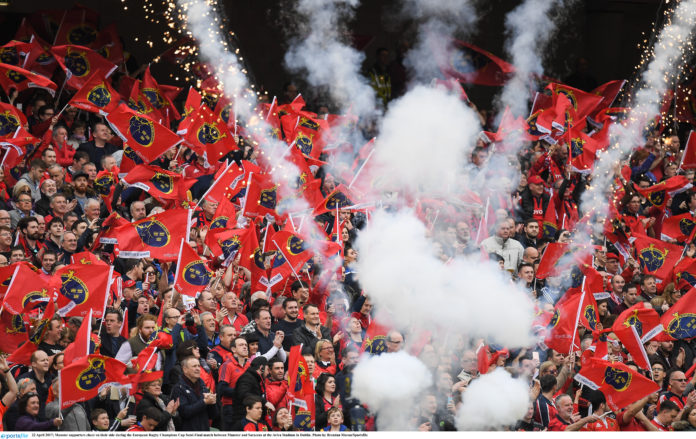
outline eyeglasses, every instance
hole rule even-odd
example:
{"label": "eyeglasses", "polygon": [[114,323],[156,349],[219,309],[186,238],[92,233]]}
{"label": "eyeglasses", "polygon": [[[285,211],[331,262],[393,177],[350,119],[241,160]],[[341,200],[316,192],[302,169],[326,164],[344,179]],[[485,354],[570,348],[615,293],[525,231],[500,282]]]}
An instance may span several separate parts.
{"label": "eyeglasses", "polygon": [[144,273],[148,276],[154,276],[155,274],[155,273],[151,271],[148,271]]}
{"label": "eyeglasses", "polygon": [[547,370],[547,373],[552,374],[557,374],[557,369],[550,369],[552,370]]}
{"label": "eyeglasses", "polygon": [[685,378],[681,379],[675,379],[677,378],[671,380],[673,381],[682,382],[686,382],[687,380]]}

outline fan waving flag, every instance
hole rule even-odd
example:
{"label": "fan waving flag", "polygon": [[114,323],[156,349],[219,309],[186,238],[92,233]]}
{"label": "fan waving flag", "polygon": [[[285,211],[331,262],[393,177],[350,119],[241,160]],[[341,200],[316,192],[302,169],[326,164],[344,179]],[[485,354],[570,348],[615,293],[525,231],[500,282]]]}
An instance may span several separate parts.
{"label": "fan waving flag", "polygon": [[638,367],[644,370],[651,370],[649,359],[643,345],[662,332],[663,327],[660,322],[660,317],[656,311],[651,308],[647,308],[643,302],[639,302],[626,310],[618,316],[611,329],[616,335],[627,350]]}
{"label": "fan waving flag", "polygon": [[636,257],[640,264],[644,274],[652,274],[661,281],[666,279],[681,257],[683,249],[679,246],[671,244],[642,235],[633,234],[636,238],[634,242]]}
{"label": "fan waving flag", "polygon": [[602,149],[602,145],[600,145],[598,141],[587,135],[580,129],[572,125],[567,132],[565,140],[569,150],[569,162],[573,171],[584,174],[589,173],[593,170],[597,152]]}
{"label": "fan waving flag", "polygon": [[660,390],[660,386],[624,364],[619,362],[610,362],[590,357],[575,378],[580,383],[594,390],[599,390],[604,394],[607,404],[612,411],[618,411],[652,393]]}
{"label": "fan waving flag", "polygon": [[55,46],[50,50],[65,72],[66,76],[66,85],[71,88],[77,90],[83,87],[87,80],[94,72],[99,71],[103,72],[104,77],[108,77],[116,70],[117,66],[109,61],[93,50],[84,46],[74,45],[65,45],[61,46]]}
{"label": "fan waving flag", "polygon": [[677,175],[647,188],[643,189],[634,184],[634,188],[654,206],[660,208],[664,208],[668,198],[674,195],[687,190],[692,187],[690,180],[685,176],[681,175]]}
{"label": "fan waving flag", "polygon": [[55,273],[61,284],[57,300],[58,312],[61,316],[77,316],[84,317],[90,313],[97,318],[101,318],[107,299],[114,267],[100,264],[72,264],[61,268]]}
{"label": "fan waving flag", "polygon": [[55,286],[50,281],[45,280],[26,263],[20,263],[8,268],[13,268],[12,278],[5,294],[2,308],[14,314],[21,314],[28,313],[40,307],[44,308],[48,302],[52,301],[54,297]]}
{"label": "fan waving flag", "polygon": [[252,217],[268,215],[276,215],[276,209],[279,198],[279,185],[274,183],[268,175],[251,173],[249,177],[246,191],[246,195],[242,209],[242,214],[246,216]]}
{"label": "fan waving flag", "polygon": [[149,163],[155,160],[165,152],[176,145],[181,142],[180,137],[170,130],[149,117],[145,116],[123,106],[107,116],[107,120],[119,136],[133,151],[137,156],[141,158],[144,162]]}
{"label": "fan waving flag", "polygon": [[142,164],[144,165],[138,165],[129,172],[122,180],[129,185],[137,187],[149,193],[151,196],[162,199],[184,199],[187,191],[195,184],[197,180],[192,178],[185,178],[180,174],[173,172],[164,170],[160,167]]}
{"label": "fan waving flag", "polygon": [[119,172],[118,168],[115,167],[110,170],[102,170],[97,175],[94,182],[94,188],[103,201],[109,212],[111,212],[113,208],[113,196],[119,179],[118,176]]}
{"label": "fan waving flag", "polygon": [[33,88],[40,88],[46,90],[53,97],[57,89],[57,85],[49,79],[41,75],[36,74],[22,68],[8,64],[0,63],[0,85],[8,96],[11,95],[11,90],[15,89],[20,92]]}
{"label": "fan waving flag", "polygon": [[315,207],[313,214],[315,216],[328,212],[334,212],[338,209],[343,209],[351,207],[356,204],[357,196],[348,188],[341,184],[333,190],[320,204]]}
{"label": "fan waving flag", "polygon": [[12,314],[4,310],[0,316],[0,353],[6,354],[10,354],[16,351],[21,344],[28,342],[28,331],[21,315]]}
{"label": "fan waving flag", "polygon": [[101,71],[97,70],[91,75],[80,89],[69,102],[71,106],[102,115],[107,115],[117,109],[119,105],[120,96],[104,77]]}
{"label": "fan waving flag", "polygon": [[367,352],[371,354],[380,354],[386,351],[386,337],[389,331],[389,328],[378,323],[373,319],[369,324],[366,330],[365,336],[361,348],[361,352]]}
{"label": "fan waving flag", "polygon": [[0,103],[0,138],[11,137],[14,135],[18,128],[27,125],[27,120],[25,115],[14,106],[4,103]]}
{"label": "fan waving flag", "polygon": [[161,213],[155,214],[132,223],[126,224],[115,229],[111,235],[116,237],[118,241],[117,247],[119,256],[123,258],[139,258],[148,257],[155,258],[165,261],[174,261],[178,258],[181,239],[187,239],[190,227],[190,211],[186,209],[173,209]]}
{"label": "fan waving flag", "polygon": [[206,287],[207,287],[214,274],[208,267],[207,262],[198,255],[183,238],[181,241],[179,256],[177,261],[174,287],[179,293],[194,297]]}
{"label": "fan waving flag", "polygon": [[79,402],[87,401],[97,396],[101,386],[110,383],[130,384],[129,379],[125,376],[126,365],[116,359],[100,355],[90,355],[82,359],[66,366],[59,371],[59,397],[61,410],[67,408]]}
{"label": "fan waving flag", "polygon": [[452,49],[447,61],[447,65],[440,66],[440,68],[445,74],[455,78],[462,82],[467,83],[490,86],[499,86],[504,84],[511,76],[515,70],[513,66],[487,51],[473,45],[457,40],[452,41]]}
{"label": "fan waving flag", "polygon": [[191,120],[185,131],[179,129],[178,133],[183,134],[185,141],[197,155],[204,156],[205,154],[209,162],[217,161],[231,151],[238,149],[236,142],[226,123],[213,114],[213,112],[206,106],[201,106],[187,118]]}
{"label": "fan waving flag", "polygon": [[91,340],[90,336],[92,332],[92,310],[90,310],[87,316],[83,320],[73,342],[66,347],[64,351],[64,364],[70,365],[75,361],[87,356],[90,354],[90,346]]}
{"label": "fan waving flag", "polygon": [[696,288],[692,288],[661,316],[661,322],[668,340],[673,340],[688,339],[696,337]]}

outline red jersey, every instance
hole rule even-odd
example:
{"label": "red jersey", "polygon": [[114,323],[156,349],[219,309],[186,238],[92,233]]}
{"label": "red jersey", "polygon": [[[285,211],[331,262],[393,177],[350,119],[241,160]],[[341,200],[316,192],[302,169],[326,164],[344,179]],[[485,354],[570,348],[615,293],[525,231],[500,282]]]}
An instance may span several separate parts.
{"label": "red jersey", "polygon": [[[222,364],[219,371],[219,382],[223,381],[228,383],[229,387],[235,387],[237,381],[242,374],[247,370],[251,363],[248,359],[242,367],[236,358],[232,356],[232,359]],[[224,396],[223,395],[221,401],[223,405],[228,405],[233,404],[232,398]]]}
{"label": "red jersey", "polygon": [[670,425],[669,427],[665,426],[659,422],[656,418],[655,418],[650,421],[654,426],[658,428],[659,431],[673,431],[672,427]]}
{"label": "red jersey", "polygon": [[242,420],[242,431],[269,431],[268,427],[265,424],[261,423],[256,423],[245,418],[245,419]]}
{"label": "red jersey", "polygon": [[619,424],[617,420],[607,417],[605,417],[595,422],[585,424],[581,430],[584,431],[620,431]]}
{"label": "red jersey", "polygon": [[126,430],[126,431],[131,432],[144,432],[146,431],[142,426],[140,423],[136,423]]}
{"label": "red jersey", "polygon": [[238,333],[240,333],[243,327],[249,323],[247,318],[244,314],[236,313],[231,319],[229,315],[223,319],[223,325],[229,325],[233,326]]}
{"label": "red jersey", "polygon": [[547,430],[550,431],[565,431],[566,427],[571,424],[570,423],[565,421],[557,415],[550,420]]}

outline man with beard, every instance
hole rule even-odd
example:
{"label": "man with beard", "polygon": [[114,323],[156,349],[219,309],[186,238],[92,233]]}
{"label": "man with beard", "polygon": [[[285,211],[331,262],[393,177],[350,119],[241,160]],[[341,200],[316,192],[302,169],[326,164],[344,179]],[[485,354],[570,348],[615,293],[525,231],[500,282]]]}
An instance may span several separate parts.
{"label": "man with beard", "polygon": [[[269,362],[269,375],[265,382],[266,388],[266,395],[267,399],[275,408],[274,412],[283,407],[288,407],[289,402],[287,397],[288,387],[288,381],[284,379],[285,369],[283,360],[277,357],[273,357]],[[273,413],[270,413],[272,418]]]}
{"label": "man with beard", "polygon": [[293,331],[303,324],[303,320],[299,319],[299,307],[297,299],[293,298],[286,298],[282,305],[285,316],[272,326],[272,332],[281,331],[285,334],[283,341],[283,349],[289,351],[294,344]]}
{"label": "man with beard", "polygon": [[39,231],[39,223],[35,217],[25,217],[20,220],[18,224],[18,229],[20,233],[18,244],[24,251],[25,258],[38,266],[39,265],[37,257],[38,253],[45,246],[40,243],[41,235]]}
{"label": "man with beard", "polygon": [[89,188],[88,177],[87,173],[81,172],[77,172],[73,177],[73,181],[72,183],[74,190],[73,189],[74,197],[83,211],[84,211],[87,200],[95,195],[94,191]]}

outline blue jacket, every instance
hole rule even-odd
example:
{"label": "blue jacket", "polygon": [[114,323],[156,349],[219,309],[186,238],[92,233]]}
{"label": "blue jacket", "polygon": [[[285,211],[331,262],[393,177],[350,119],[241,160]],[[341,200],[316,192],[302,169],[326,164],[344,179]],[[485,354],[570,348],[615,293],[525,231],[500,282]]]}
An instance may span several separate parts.
{"label": "blue jacket", "polygon": [[178,412],[181,422],[177,427],[177,431],[210,431],[210,420],[214,418],[215,414],[216,404],[208,405],[204,403],[203,394],[210,392],[200,377],[196,383],[192,383],[183,375],[181,379],[174,387],[171,394],[170,400],[175,400],[178,398],[180,402]]}

